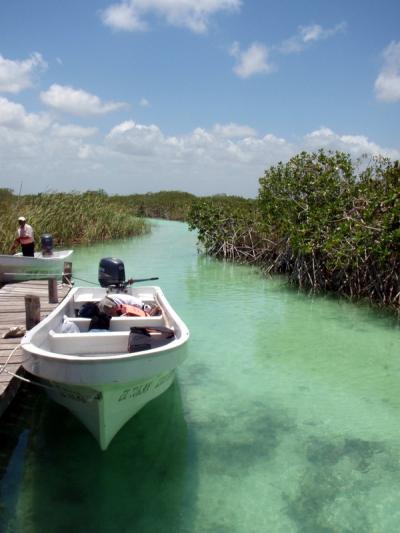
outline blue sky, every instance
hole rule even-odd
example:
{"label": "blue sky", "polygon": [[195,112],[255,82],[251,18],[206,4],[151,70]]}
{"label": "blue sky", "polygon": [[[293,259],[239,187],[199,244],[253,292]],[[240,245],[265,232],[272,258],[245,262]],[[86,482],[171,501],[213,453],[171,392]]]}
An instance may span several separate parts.
{"label": "blue sky", "polygon": [[0,186],[29,193],[55,190],[66,191],[104,188],[108,193],[130,193],[177,189],[200,195],[222,193],[256,196],[259,179],[266,168],[303,150],[336,149],[347,151],[355,158],[364,153],[385,155],[393,159],[400,159],[400,1],[323,0],[145,0],[107,1],[1,0],[0,5]]}

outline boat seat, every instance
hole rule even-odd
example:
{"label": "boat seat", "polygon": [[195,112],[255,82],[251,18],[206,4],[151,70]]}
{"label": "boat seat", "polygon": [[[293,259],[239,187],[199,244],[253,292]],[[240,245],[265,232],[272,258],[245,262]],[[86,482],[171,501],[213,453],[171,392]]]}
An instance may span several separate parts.
{"label": "boat seat", "polygon": [[[102,294],[96,297],[93,292],[89,290],[88,292],[84,292],[80,294],[74,298],[75,303],[83,304],[90,302],[99,302],[103,298],[105,294]],[[154,303],[155,301],[153,293],[145,290],[141,291],[134,295],[139,297],[144,303]]]}
{"label": "boat seat", "polygon": [[50,330],[48,334],[50,343],[50,349],[55,353],[70,355],[77,355],[81,354],[90,355],[90,354],[97,355],[111,353],[122,353],[127,351],[128,338],[129,334],[129,330],[125,331],[115,332],[105,331],[104,333],[100,332],[60,333]]}
{"label": "boat seat", "polygon": [[[110,324],[110,332],[125,331],[129,331],[130,327],[151,327],[164,326],[165,322],[162,314],[157,316],[141,317],[112,317]],[[91,320],[90,318],[74,317],[68,317],[68,320],[76,324],[82,333],[87,331]]]}
{"label": "boat seat", "polygon": [[[129,330],[123,331],[115,331],[93,332],[67,333],[58,333],[51,329],[48,334],[51,351],[58,354],[92,356],[105,355],[127,353],[128,344]],[[170,343],[172,339],[163,339],[155,335],[152,341],[153,348]]]}

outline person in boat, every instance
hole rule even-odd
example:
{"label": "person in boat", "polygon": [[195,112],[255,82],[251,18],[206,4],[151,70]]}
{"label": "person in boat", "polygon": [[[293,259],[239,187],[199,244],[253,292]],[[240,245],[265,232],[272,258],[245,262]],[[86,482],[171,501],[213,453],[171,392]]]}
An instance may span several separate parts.
{"label": "person in boat", "polygon": [[12,254],[18,246],[19,243],[21,246],[23,256],[27,256],[34,257],[34,250],[35,246],[34,239],[34,232],[32,226],[26,223],[26,218],[21,215],[18,219],[18,224],[17,235],[14,241],[12,248]]}

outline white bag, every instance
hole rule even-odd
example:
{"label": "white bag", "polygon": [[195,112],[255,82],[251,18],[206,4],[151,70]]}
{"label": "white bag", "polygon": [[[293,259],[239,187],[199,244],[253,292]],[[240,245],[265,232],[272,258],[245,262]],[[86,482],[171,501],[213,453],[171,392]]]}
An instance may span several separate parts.
{"label": "white bag", "polygon": [[67,316],[64,316],[63,325],[62,323],[61,329],[61,333],[78,333],[80,332],[79,327],[75,323],[70,320],[69,320]]}

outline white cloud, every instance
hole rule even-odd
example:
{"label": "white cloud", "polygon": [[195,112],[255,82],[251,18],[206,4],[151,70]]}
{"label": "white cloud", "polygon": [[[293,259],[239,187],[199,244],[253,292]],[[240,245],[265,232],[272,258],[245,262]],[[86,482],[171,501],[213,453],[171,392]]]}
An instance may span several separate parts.
{"label": "white cloud", "polygon": [[272,46],[268,48],[263,44],[255,42],[249,46],[247,50],[241,51],[240,46],[238,42],[234,42],[230,49],[230,55],[236,58],[237,62],[233,70],[240,78],[247,78],[256,74],[270,73],[276,68],[270,60],[270,55],[277,52],[283,54],[299,53],[312,43],[329,38],[338,33],[344,31],[347,23],[343,22],[331,28],[325,29],[321,26],[317,24],[299,27],[297,34],[286,40],[282,44]]}
{"label": "white cloud", "polygon": [[101,12],[101,17],[104,24],[111,27],[116,30],[133,31],[143,30],[147,28],[147,23],[143,17],[154,15],[158,16],[172,26],[185,27],[196,33],[202,33],[206,31],[208,26],[210,16],[220,11],[234,11],[239,9],[241,5],[241,0],[126,0],[120,3],[111,5]]}
{"label": "white cloud", "polygon": [[76,138],[80,139],[92,136],[98,132],[97,128],[93,127],[82,127],[77,125],[71,124],[64,125],[54,124],[52,127],[53,134],[59,137]]}
{"label": "white cloud", "polygon": [[147,99],[143,97],[140,101],[139,104],[142,107],[146,107],[144,108],[150,107],[151,104],[150,103]]}
{"label": "white cloud", "polygon": [[319,25],[315,24],[315,25],[304,27],[300,27],[300,40],[305,43],[313,41],[316,41],[320,39],[323,33],[323,28]]}
{"label": "white cloud", "polygon": [[382,101],[387,102],[393,102],[400,101],[400,41],[396,42],[392,41],[384,51],[383,55],[384,59],[384,64],[380,73],[375,82],[375,89],[377,98]]}
{"label": "white cloud", "polygon": [[366,136],[360,135],[340,135],[332,131],[330,128],[323,127],[308,134],[304,137],[304,147],[308,150],[317,150],[320,148],[343,151],[350,153],[356,159],[364,154],[377,155],[382,155],[394,159],[398,159],[400,155],[400,150],[390,149],[386,149],[371,141]]}
{"label": "white cloud", "polygon": [[216,135],[229,138],[236,137],[253,137],[256,135],[256,131],[252,128],[248,126],[244,125],[240,125],[233,123],[227,124],[216,124],[213,129],[213,131]]}
{"label": "white cloud", "polygon": [[127,104],[119,102],[102,102],[100,98],[81,89],[77,89],[67,86],[62,86],[54,83],[47,91],[41,93],[41,99],[47,106],[60,111],[80,116],[91,115],[101,115],[126,107]]}
{"label": "white cloud", "polygon": [[338,24],[332,28],[323,28],[320,24],[315,24],[307,26],[299,26],[297,34],[284,41],[282,44],[277,47],[280,52],[286,54],[302,52],[306,47],[308,45],[314,42],[327,39],[335,35],[335,34],[344,32],[347,26],[345,22],[342,23]]}
{"label": "white cloud", "polygon": [[237,59],[237,63],[232,70],[241,78],[247,78],[256,74],[267,73],[271,72],[273,70],[273,66],[268,61],[268,49],[263,44],[255,42],[251,44],[247,50],[241,52],[239,43],[234,42],[230,50],[230,54]]}
{"label": "white cloud", "polygon": [[132,3],[124,2],[119,4],[113,4],[101,12],[101,17],[104,24],[116,30],[129,31],[142,31],[147,29],[147,25],[144,21],[140,20],[140,16]]}
{"label": "white cloud", "polygon": [[250,126],[233,123],[217,124],[208,129],[198,127],[185,135],[176,136],[166,135],[157,124],[140,124],[129,119],[114,126],[105,137],[92,137],[96,132],[96,128],[86,128],[73,124],[52,123],[48,115],[28,114],[21,105],[9,101],[3,98],[0,102],[0,186],[13,188],[16,180],[23,181],[25,193],[49,190],[82,190],[103,188],[110,193],[122,193],[156,191],[168,189],[192,192],[199,195],[221,193],[256,196],[258,188],[258,178],[263,175],[265,169],[280,161],[285,161],[302,150],[312,151],[321,148],[347,151],[355,158],[365,153],[386,155],[393,159],[400,159],[400,150],[386,149],[364,136],[355,134],[339,134],[326,127],[317,129],[294,142],[270,133],[259,135]]}
{"label": "white cloud", "polygon": [[50,118],[44,113],[37,114],[33,113],[27,113],[24,107],[20,104],[11,101],[3,97],[0,97],[0,126],[6,127],[13,130],[23,130],[31,132],[39,132],[49,127],[50,123]]}
{"label": "white cloud", "polygon": [[152,125],[144,125],[138,124],[133,121],[125,121],[112,129],[106,138],[107,144],[114,149],[121,152],[137,155],[148,155],[153,154],[163,146],[165,141],[164,136],[158,126]]}
{"label": "white cloud", "polygon": [[88,159],[95,156],[95,152],[91,146],[89,145],[83,145],[78,148],[78,158],[83,160]]}
{"label": "white cloud", "polygon": [[0,55],[0,92],[6,92],[17,93],[32,86],[34,82],[33,80],[36,73],[47,68],[47,64],[39,53],[33,53],[29,58],[21,61],[17,60],[15,61],[7,59]]}

